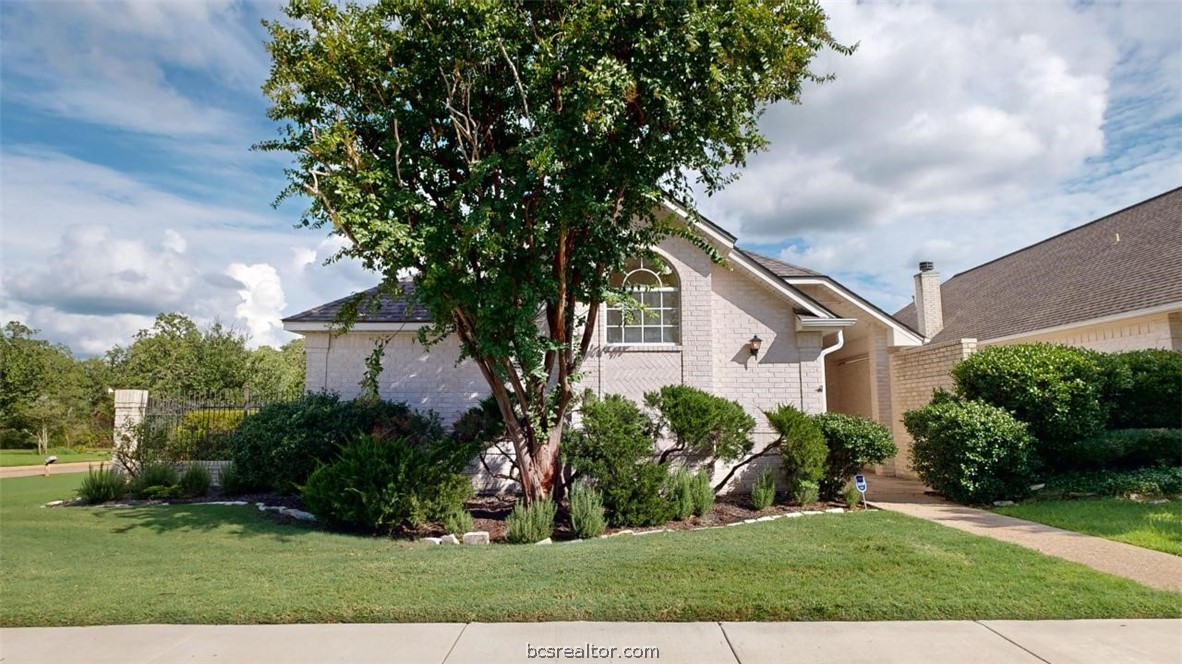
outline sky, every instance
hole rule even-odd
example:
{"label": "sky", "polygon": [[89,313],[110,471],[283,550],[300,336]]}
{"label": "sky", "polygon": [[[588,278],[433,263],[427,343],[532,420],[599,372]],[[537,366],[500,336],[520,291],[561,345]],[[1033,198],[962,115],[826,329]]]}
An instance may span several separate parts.
{"label": "sky", "polygon": [[[943,278],[1182,185],[1182,2],[1046,2],[824,3],[837,41],[859,45],[854,55],[822,54],[814,68],[837,78],[805,89],[800,105],[774,105],[760,121],[772,147],[750,160],[737,183],[713,197],[698,196],[700,211],[738,236],[741,245],[830,275],[889,312],[909,303],[918,261],[932,260]],[[86,357],[127,342],[159,312],[181,311],[204,325],[218,320],[250,335],[252,346],[281,344],[295,337],[283,331],[280,318],[376,284],[376,278],[351,262],[322,264],[341,245],[322,230],[295,229],[302,202],[271,206],[284,184],[285,155],[250,151],[250,145],[276,135],[260,87],[270,68],[260,19],[282,17],[278,1],[0,1],[0,320],[19,320]]]}

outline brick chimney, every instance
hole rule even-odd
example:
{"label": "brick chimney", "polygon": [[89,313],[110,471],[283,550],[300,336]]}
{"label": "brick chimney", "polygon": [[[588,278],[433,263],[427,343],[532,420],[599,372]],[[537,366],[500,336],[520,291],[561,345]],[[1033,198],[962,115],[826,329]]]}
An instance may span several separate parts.
{"label": "brick chimney", "polygon": [[933,263],[929,261],[919,262],[919,273],[914,276],[915,290],[915,302],[919,332],[930,339],[940,332],[944,328],[939,274],[935,272]]}

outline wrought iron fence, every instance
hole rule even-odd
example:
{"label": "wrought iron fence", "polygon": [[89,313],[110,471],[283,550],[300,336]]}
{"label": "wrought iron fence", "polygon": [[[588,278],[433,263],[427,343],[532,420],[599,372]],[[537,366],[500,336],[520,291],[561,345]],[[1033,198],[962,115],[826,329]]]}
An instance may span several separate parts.
{"label": "wrought iron fence", "polygon": [[221,460],[229,458],[229,439],[243,419],[268,405],[293,401],[299,398],[300,393],[253,393],[248,389],[191,394],[149,394],[139,437],[139,446],[153,449],[159,455],[174,461]]}

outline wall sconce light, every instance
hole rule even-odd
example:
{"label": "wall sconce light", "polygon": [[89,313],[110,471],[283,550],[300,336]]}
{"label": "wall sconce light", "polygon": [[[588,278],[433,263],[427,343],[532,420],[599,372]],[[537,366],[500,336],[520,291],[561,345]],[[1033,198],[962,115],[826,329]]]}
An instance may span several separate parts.
{"label": "wall sconce light", "polygon": [[762,341],[756,334],[749,342],[750,352],[753,357],[757,356],[759,351],[761,347]]}

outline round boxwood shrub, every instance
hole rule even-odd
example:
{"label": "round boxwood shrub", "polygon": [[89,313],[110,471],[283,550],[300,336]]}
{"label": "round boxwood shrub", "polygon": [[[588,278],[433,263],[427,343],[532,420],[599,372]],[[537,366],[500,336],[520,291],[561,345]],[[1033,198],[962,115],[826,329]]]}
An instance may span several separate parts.
{"label": "round boxwood shrub", "polygon": [[969,400],[980,401],[1005,409],[1026,424],[1036,440],[1042,461],[1051,469],[1057,469],[1073,443],[1099,433],[1106,423],[1107,411],[1101,400],[1111,381],[1111,376],[1092,350],[1040,343],[984,348],[955,366],[952,371],[959,395]]}
{"label": "round boxwood shrub", "polygon": [[1025,425],[1004,409],[981,402],[958,400],[944,400],[904,414],[903,421],[914,440],[912,451],[912,463],[919,477],[931,487],[958,502],[981,503],[1002,499],[1017,499],[1028,495],[1033,478],[1031,459],[1034,442]]}
{"label": "round boxwood shrub", "polygon": [[1129,381],[1121,389],[1117,389],[1110,402],[1109,427],[1114,429],[1137,428],[1182,428],[1182,352],[1162,349],[1148,349],[1115,354],[1112,358],[1126,369]]}
{"label": "round boxwood shrub", "polygon": [[897,454],[897,448],[888,429],[879,423],[862,417],[839,413],[824,413],[813,416],[813,420],[821,431],[825,439],[828,451],[825,475],[821,483],[821,496],[832,500],[842,494],[845,486],[865,465],[878,464]]}

